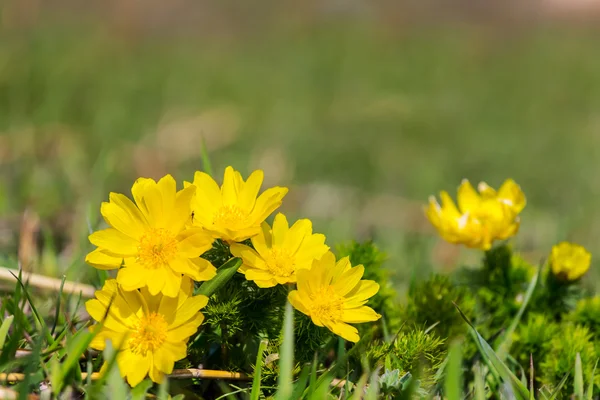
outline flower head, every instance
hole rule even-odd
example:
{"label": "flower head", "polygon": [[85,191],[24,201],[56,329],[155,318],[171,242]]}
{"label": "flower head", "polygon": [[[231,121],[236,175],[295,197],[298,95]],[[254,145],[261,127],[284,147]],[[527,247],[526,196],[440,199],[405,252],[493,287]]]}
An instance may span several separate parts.
{"label": "flower head", "polygon": [[297,278],[296,274],[299,269],[310,269],[314,260],[319,258],[330,249],[324,244],[325,236],[321,234],[312,234],[312,222],[307,219],[298,220],[290,228],[286,217],[280,213],[275,218],[272,229],[266,222],[263,223],[261,231],[251,239],[254,249],[248,246],[240,244],[231,244],[231,251],[234,256],[242,258],[243,263],[239,271],[245,274],[246,278],[254,281],[260,287],[271,287],[278,284],[295,283]]}
{"label": "flower head", "polygon": [[430,198],[429,205],[425,210],[427,217],[443,238],[450,243],[460,243],[468,247],[489,250],[495,240],[504,240],[513,236],[518,232],[520,221],[518,215],[526,205],[525,197],[519,186],[512,180],[508,178],[497,192],[482,181],[478,186],[479,194],[466,179],[459,185],[457,198],[458,209],[447,192],[442,191],[440,195],[442,202],[441,206],[433,196]]}
{"label": "flower head", "polygon": [[329,251],[319,260],[314,261],[311,270],[302,269],[297,271],[297,289],[289,293],[288,298],[293,307],[310,317],[315,325],[326,327],[334,333],[349,341],[355,342],[359,340],[358,330],[348,323],[360,323],[374,321],[382,317],[371,308],[365,305],[369,298],[375,295],[379,291],[379,286],[376,282],[368,280],[361,280],[365,268],[361,265],[352,268],[348,256],[336,261],[335,256]]}
{"label": "flower head", "polygon": [[549,262],[554,275],[561,279],[569,281],[573,281],[582,277],[589,269],[591,261],[591,254],[582,246],[577,244],[566,242],[562,242],[552,247],[551,253]]}
{"label": "flower head", "polygon": [[110,193],[109,202],[102,203],[101,213],[110,228],[93,233],[88,238],[98,248],[87,255],[86,262],[99,269],[119,269],[117,280],[124,290],[132,290],[147,286],[152,296],[162,292],[165,296],[177,297],[183,275],[197,281],[210,280],[216,273],[214,266],[199,256],[212,247],[213,237],[200,228],[187,228],[191,215],[190,202],[196,188],[192,187],[177,191],[175,180],[169,174],[156,182],[152,179],[140,178],[133,184],[132,192],[135,203],[122,194]]}
{"label": "flower head", "polygon": [[263,181],[263,171],[255,170],[245,182],[240,173],[229,166],[225,170],[223,183],[221,187],[207,174],[203,172],[196,172],[193,183],[196,187],[196,195],[192,201],[193,217],[193,224],[211,232],[215,238],[220,238],[230,243],[239,242],[257,235],[261,229],[261,224],[273,211],[279,207],[288,189],[284,187],[275,187],[268,189],[257,197],[259,191]]}
{"label": "flower head", "polygon": [[152,295],[145,286],[142,290],[124,291],[113,278],[106,281],[104,287],[96,293],[96,298],[86,302],[86,309],[92,318],[104,325],[95,325],[91,329],[98,330],[90,346],[102,351],[109,339],[118,350],[117,361],[121,375],[126,378],[130,386],[137,386],[148,374],[154,382],[161,382],[165,374],[171,374],[175,362],[187,356],[187,341],[197,330],[205,317],[198,311],[208,303],[208,298],[202,295],[191,297],[192,285],[190,279],[184,279],[178,297],[168,297],[161,294]]}

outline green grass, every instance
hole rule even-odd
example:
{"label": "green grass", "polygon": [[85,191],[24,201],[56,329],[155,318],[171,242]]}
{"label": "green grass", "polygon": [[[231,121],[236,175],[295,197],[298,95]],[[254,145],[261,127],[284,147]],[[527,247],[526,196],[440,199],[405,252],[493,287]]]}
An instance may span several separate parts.
{"label": "green grass", "polygon": [[[246,173],[255,168],[265,168],[268,182],[292,187],[282,210],[294,218],[310,217],[316,230],[326,234],[331,244],[372,237],[387,254],[395,288],[403,294],[411,279],[425,278],[431,271],[479,262],[480,255],[466,250],[455,254],[432,234],[418,206],[441,189],[454,191],[461,179],[484,180],[497,187],[508,176],[520,183],[528,198],[517,245],[537,263],[555,241],[570,238],[594,249],[600,215],[595,209],[598,196],[600,105],[600,54],[596,51],[600,31],[569,26],[536,26],[513,33],[506,27],[484,30],[457,26],[398,30],[368,22],[345,21],[316,23],[298,28],[271,27],[251,35],[182,38],[173,36],[123,37],[100,25],[43,25],[0,40],[0,265],[16,269],[23,210],[40,215],[30,268],[36,272],[99,285],[105,277],[84,264],[83,257],[91,248],[86,235],[101,225],[99,206],[110,191],[127,193],[136,177],[174,174],[178,180],[191,180],[195,170],[207,168],[207,154],[215,172],[230,164]],[[56,339],[68,337],[66,318],[54,307],[55,293],[34,299],[43,318],[16,313],[4,348],[17,349],[15,333],[31,328],[41,336],[29,345],[35,350],[60,351]],[[82,371],[75,360],[56,368],[49,362],[40,368],[62,381],[76,382]],[[305,393],[324,393],[323,379],[317,383],[311,372]],[[456,394],[460,375],[453,371],[447,387]],[[76,298],[63,299],[63,308],[74,315]],[[578,397],[589,382],[577,374]],[[88,338],[68,338],[68,343],[76,347]],[[10,323],[6,318],[0,329],[0,339]],[[483,382],[478,380],[477,398],[482,398]],[[21,291],[15,302],[25,301],[27,291]],[[360,382],[365,385],[372,379],[368,371]],[[597,280],[588,279],[588,286],[593,289]]]}

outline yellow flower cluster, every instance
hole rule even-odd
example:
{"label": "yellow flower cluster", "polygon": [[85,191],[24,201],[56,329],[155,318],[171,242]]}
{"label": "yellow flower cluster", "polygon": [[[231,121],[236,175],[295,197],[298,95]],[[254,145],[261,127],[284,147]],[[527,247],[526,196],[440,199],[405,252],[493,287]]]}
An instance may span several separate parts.
{"label": "yellow flower cluster", "polygon": [[429,201],[429,205],[425,210],[427,217],[443,239],[451,243],[462,244],[468,247],[486,250],[490,249],[494,241],[508,239],[517,233],[520,223],[519,214],[526,205],[526,199],[520,188],[512,179],[505,181],[498,191],[495,190],[482,181],[478,186],[478,191],[475,190],[468,180],[463,180],[458,189],[457,200],[458,208],[447,192],[443,191],[440,194],[442,205],[432,196]]}
{"label": "yellow flower cluster", "polygon": [[562,242],[552,247],[549,261],[551,269],[554,275],[560,279],[568,281],[574,281],[580,278],[589,270],[591,261],[591,255],[583,246],[568,242]]}
{"label": "yellow flower cluster", "polygon": [[[507,239],[515,235],[518,231],[520,222],[519,215],[526,205],[526,199],[520,187],[511,179],[507,179],[497,192],[483,181],[478,186],[477,192],[467,180],[463,180],[458,189],[457,198],[458,208],[447,192],[440,192],[441,206],[433,195],[429,200],[429,204],[425,209],[426,216],[444,240],[454,244],[462,244],[468,247],[487,251],[491,248],[494,241]],[[561,242],[553,247],[549,259],[549,264],[552,272],[559,280],[569,282],[575,281],[582,277],[589,269],[591,261],[591,254],[582,246],[567,242]]]}
{"label": "yellow flower cluster", "polygon": [[[243,261],[239,272],[262,289],[281,284],[297,284],[297,289],[290,292],[289,301],[299,311],[309,316],[316,325],[325,327],[349,341],[359,341],[358,331],[348,323],[376,321],[381,316],[364,304],[380,289],[377,283],[362,279],[364,266],[351,266],[348,257],[337,261],[325,243],[325,235],[313,233],[311,220],[301,219],[290,226],[284,214],[277,214],[272,227],[264,220],[281,205],[288,188],[272,187],[259,195],[263,180],[263,171],[254,171],[245,182],[240,173],[227,166],[221,187],[206,173],[196,172],[193,182],[184,182],[184,188],[178,191],[173,177],[168,175],[157,181],[140,177],[131,189],[133,200],[122,194],[110,193],[108,202],[102,203],[101,213],[109,228],[90,234],[89,239],[97,248],[86,256],[86,261],[96,269],[117,270],[116,279],[107,280],[103,288],[96,292],[96,298],[87,302],[86,307],[91,317],[100,323],[92,328],[98,332],[91,346],[102,351],[108,339],[119,349],[117,360],[121,374],[134,387],[147,376],[159,383],[165,374],[171,373],[175,362],[186,357],[188,340],[197,330],[204,318],[200,311],[209,301],[205,295],[192,296],[193,281],[208,281],[216,275],[215,267],[200,256],[210,249],[216,238],[228,243],[232,254]],[[251,240],[251,246],[240,242]]]}

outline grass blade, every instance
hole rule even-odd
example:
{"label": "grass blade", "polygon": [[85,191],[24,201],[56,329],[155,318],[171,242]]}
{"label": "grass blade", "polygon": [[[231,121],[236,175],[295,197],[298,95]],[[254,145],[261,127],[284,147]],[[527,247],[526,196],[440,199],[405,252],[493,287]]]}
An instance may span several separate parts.
{"label": "grass blade", "polygon": [[530,354],[530,369],[529,386],[530,396],[529,400],[535,400],[534,391],[535,385],[534,381],[535,373],[533,358],[533,354]]}
{"label": "grass blade", "polygon": [[486,400],[485,382],[485,378],[481,364],[477,363],[474,368],[474,400]]}
{"label": "grass blade", "polygon": [[369,382],[369,386],[365,395],[364,399],[367,400],[377,400],[379,396],[379,369],[378,369],[372,373]]}
{"label": "grass blade", "polygon": [[522,400],[526,400],[530,397],[530,393],[526,386],[521,382],[503,362],[493,350],[492,348],[478,332],[466,316],[455,303],[454,304],[462,317],[469,326],[471,328],[470,331],[483,358],[485,360],[489,367],[495,369],[500,377],[514,388],[516,396]]}
{"label": "grass blade", "polygon": [[529,285],[522,304],[503,336],[503,340],[497,348],[496,352],[501,360],[505,360],[505,359],[512,344],[513,335],[523,315],[534,292],[538,282],[541,269],[542,269],[543,263],[540,264],[536,272]]}
{"label": "grass blade", "polygon": [[221,287],[225,284],[235,275],[242,264],[242,260],[239,258],[232,258],[224,264],[219,268],[218,268],[216,276],[210,280],[203,283],[200,287],[197,293],[209,297],[217,291]]}
{"label": "grass blade", "polygon": [[8,331],[13,322],[15,316],[11,315],[6,318],[5,318],[0,327],[0,351],[4,346],[5,340],[8,333]]}
{"label": "grass blade", "polygon": [[293,391],[293,383],[294,345],[294,311],[289,300],[286,304],[284,319],[283,334],[283,339],[279,353],[280,357],[279,362],[279,367],[278,390],[275,397],[276,400],[289,400]]}
{"label": "grass blade", "polygon": [[55,332],[59,317],[61,308],[62,295],[66,279],[66,275],[63,275],[61,282],[61,285],[58,293],[58,297],[56,307],[56,311],[54,320],[50,335],[53,337]]}
{"label": "grass blade", "polygon": [[588,400],[592,400],[593,396],[593,392],[595,384],[594,382],[595,380],[595,372],[598,364],[598,360],[597,360],[592,371],[592,372],[586,395],[586,399]]}
{"label": "grass blade", "polygon": [[251,400],[258,400],[260,396],[261,392],[261,381],[262,367],[264,360],[264,352],[267,348],[268,342],[267,340],[261,340],[259,347],[254,370],[254,374],[251,394],[250,397]]}
{"label": "grass blade", "polygon": [[560,394],[560,391],[567,381],[567,380],[570,375],[570,373],[567,373],[563,378],[555,389],[547,400],[553,400],[557,398]]}
{"label": "grass blade", "polygon": [[448,363],[446,367],[446,375],[444,385],[445,395],[448,400],[461,400],[462,384],[462,355],[460,343],[455,341],[456,342],[451,343],[449,351]]}
{"label": "grass blade", "polygon": [[576,355],[574,374],[574,391],[575,399],[579,400],[583,400],[584,392],[584,386],[583,371],[581,357],[579,351]]}

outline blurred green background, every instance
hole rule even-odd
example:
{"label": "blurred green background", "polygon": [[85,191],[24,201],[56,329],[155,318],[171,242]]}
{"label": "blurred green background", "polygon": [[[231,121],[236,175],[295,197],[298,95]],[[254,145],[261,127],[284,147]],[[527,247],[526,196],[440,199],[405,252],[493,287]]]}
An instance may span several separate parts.
{"label": "blurred green background", "polygon": [[421,208],[429,196],[443,189],[453,192],[463,177],[497,186],[510,176],[520,183],[528,198],[516,244],[535,263],[557,240],[571,239],[595,249],[600,230],[598,153],[600,149],[600,34],[594,20],[560,12],[516,11],[509,6],[474,11],[467,0],[455,8],[384,2],[214,2],[92,2],[85,6],[75,2],[3,1],[0,56],[0,263],[14,268],[19,258],[28,269],[51,275],[67,273],[71,279],[89,280],[94,271],[83,263],[83,255],[92,249],[85,235],[100,225],[99,207],[111,191],[127,193],[138,176],[159,177],[167,173],[186,181],[202,166],[201,145],[204,140],[216,172],[231,164],[246,175],[255,168],[265,169],[265,185],[285,185],[292,188],[281,209],[293,218],[310,217],[317,230],[326,234],[331,245],[353,239],[373,238],[390,257],[388,265],[401,285],[414,270],[421,276],[429,271],[477,261],[481,254],[441,243],[426,221]]}

